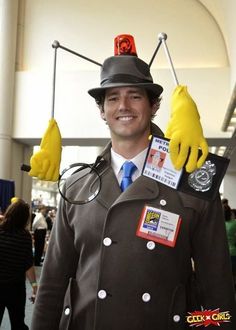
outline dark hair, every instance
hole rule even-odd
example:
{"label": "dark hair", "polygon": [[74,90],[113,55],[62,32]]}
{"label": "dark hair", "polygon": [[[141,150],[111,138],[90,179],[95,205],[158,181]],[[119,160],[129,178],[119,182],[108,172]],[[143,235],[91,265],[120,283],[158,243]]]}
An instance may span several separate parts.
{"label": "dark hair", "polygon": [[25,230],[29,220],[30,214],[30,209],[29,205],[25,202],[20,199],[8,206],[8,208],[7,208],[0,226],[0,228],[6,231],[14,231]]}
{"label": "dark hair", "polygon": [[228,205],[228,199],[224,198],[222,200],[222,204],[224,205]]}
{"label": "dark hair", "polygon": [[230,221],[232,218],[232,212],[230,207],[228,206],[229,207],[224,207],[224,215],[225,221]]}
{"label": "dark hair", "polygon": [[[146,90],[147,96],[149,100],[150,105],[153,106],[155,103],[156,105],[156,110],[158,110],[160,106],[161,98],[160,96],[156,96],[153,92],[144,88]],[[95,101],[101,112],[104,112],[104,107],[105,95],[105,91],[99,95],[96,99],[95,97]],[[154,115],[153,114],[152,119],[156,116]]]}

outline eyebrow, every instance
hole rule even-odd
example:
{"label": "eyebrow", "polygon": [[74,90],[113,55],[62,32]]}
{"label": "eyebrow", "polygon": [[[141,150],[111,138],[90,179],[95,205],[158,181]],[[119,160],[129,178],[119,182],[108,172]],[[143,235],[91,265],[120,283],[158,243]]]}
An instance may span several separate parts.
{"label": "eyebrow", "polygon": [[[129,94],[137,94],[135,93],[142,95],[144,95],[145,94],[143,90],[138,88],[131,88],[126,92]],[[119,91],[110,91],[112,92],[107,91],[106,95],[107,97],[109,96],[118,95],[119,93]]]}

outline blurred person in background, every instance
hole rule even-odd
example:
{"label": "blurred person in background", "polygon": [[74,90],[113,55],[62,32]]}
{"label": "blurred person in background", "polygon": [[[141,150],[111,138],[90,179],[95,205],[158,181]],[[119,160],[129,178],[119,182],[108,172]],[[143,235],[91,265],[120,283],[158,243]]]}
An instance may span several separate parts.
{"label": "blurred person in background", "polygon": [[231,209],[233,219],[235,219],[236,221],[236,209]]}
{"label": "blurred person in background", "polygon": [[30,216],[30,206],[21,199],[17,199],[17,201],[13,202],[7,209],[0,224],[0,326],[5,309],[7,308],[9,315],[12,330],[25,330],[30,328],[24,323],[25,314],[26,290],[25,279],[28,278],[32,286],[32,294],[31,301],[34,302],[37,290],[36,276],[33,264],[32,241],[30,233],[27,229]]}
{"label": "blurred person in background", "polygon": [[47,227],[47,229],[49,232],[50,233],[52,229],[54,219],[53,210],[49,210],[46,217]]}
{"label": "blurred person in background", "polygon": [[48,228],[46,220],[47,209],[46,207],[42,205],[39,209],[39,211],[34,218],[32,226],[32,229],[34,233],[34,262],[35,266],[41,266],[42,258],[44,252],[46,235],[47,233],[47,228]]}
{"label": "blurred person in background", "polygon": [[229,203],[229,202],[227,198],[224,198],[221,200],[222,204],[223,210],[227,209],[229,206],[230,208]]}

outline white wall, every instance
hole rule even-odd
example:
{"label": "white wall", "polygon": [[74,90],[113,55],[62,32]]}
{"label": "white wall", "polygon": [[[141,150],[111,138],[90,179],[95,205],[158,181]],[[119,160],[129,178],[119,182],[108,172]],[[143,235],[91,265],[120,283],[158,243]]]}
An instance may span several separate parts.
{"label": "white wall", "polygon": [[236,78],[236,42],[235,44],[236,36],[236,25],[235,21],[236,5],[236,0],[213,0],[215,1],[209,0],[201,0],[199,1],[205,5],[211,13],[215,19],[219,27],[222,32],[226,45],[229,58],[229,62],[231,70],[231,92],[233,89],[235,84]]}
{"label": "white wall", "polygon": [[[93,138],[104,138],[109,137],[109,133],[104,121],[102,121],[99,115],[99,111],[93,99],[88,95],[87,91],[89,88],[98,86],[99,82],[99,70],[96,72],[91,71],[61,72],[57,75],[57,80],[55,110],[55,117],[57,121],[62,135],[64,139]],[[14,139],[41,138],[46,128],[51,115],[51,80],[50,74],[41,74],[34,72],[17,72],[16,77],[15,112],[15,117],[13,133]],[[190,93],[197,104],[201,115],[204,131],[207,137],[229,137],[228,133],[219,132],[219,127],[224,119],[224,113],[220,110],[226,108],[228,102],[229,82],[229,68],[207,68],[199,69],[178,69],[177,74],[180,80],[184,82],[188,87]],[[172,91],[175,87],[171,75],[170,70],[166,69],[152,70],[154,80],[164,86],[163,100],[159,111],[156,118],[156,121],[164,131],[170,114],[170,100]]]}
{"label": "white wall", "polygon": [[[18,53],[21,59],[20,71],[16,73],[13,137],[17,139],[23,137],[27,138],[42,137],[44,131],[51,116],[52,92],[53,51],[51,44],[56,38],[65,46],[102,63],[105,58],[113,54],[113,40],[116,35],[122,33],[130,33],[135,36],[137,52],[140,57],[149,62],[156,46],[158,41],[158,33],[163,31],[168,34],[167,42],[180,83],[189,85],[189,90],[198,105],[206,137],[228,136],[228,134],[220,132],[230,94],[230,74],[227,49],[224,36],[221,27],[199,0],[167,0],[131,1],[120,0],[118,4],[107,0],[98,1],[72,0],[26,0],[21,2],[20,29]],[[69,138],[108,137],[108,132],[103,122],[99,120],[99,115],[95,105],[87,93],[88,89],[99,84],[99,67],[58,48],[55,118],[58,122],[63,138]],[[161,48],[152,66],[154,80],[162,83],[165,90],[163,97],[163,103],[158,115],[160,126],[164,129],[169,116],[169,104],[170,94],[174,87],[173,81],[163,48]],[[230,7],[225,6],[226,13],[228,16]]]}

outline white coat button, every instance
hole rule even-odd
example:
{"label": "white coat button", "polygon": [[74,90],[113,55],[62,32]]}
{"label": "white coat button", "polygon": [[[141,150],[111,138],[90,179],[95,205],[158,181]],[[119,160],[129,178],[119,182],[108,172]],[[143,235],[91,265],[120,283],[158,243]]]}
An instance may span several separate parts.
{"label": "white coat button", "polygon": [[70,313],[70,308],[68,306],[66,309],[65,307],[64,313],[67,317]]}
{"label": "white coat button", "polygon": [[151,299],[151,295],[148,293],[144,293],[142,296],[142,300],[145,302],[149,302]]}
{"label": "white coat button", "polygon": [[160,201],[160,205],[165,206],[167,204],[166,200],[162,199]]}
{"label": "white coat button", "polygon": [[103,244],[108,247],[109,246],[112,244],[112,240],[108,237],[105,237],[103,240]]}
{"label": "white coat button", "polygon": [[147,249],[151,250],[155,249],[156,244],[152,241],[148,241],[146,245],[147,247]]}
{"label": "white coat button", "polygon": [[107,295],[106,291],[104,290],[100,290],[99,289],[98,296],[100,299],[105,299]]}
{"label": "white coat button", "polygon": [[175,322],[179,322],[180,320],[180,316],[178,315],[174,315],[173,318],[174,323]]}

